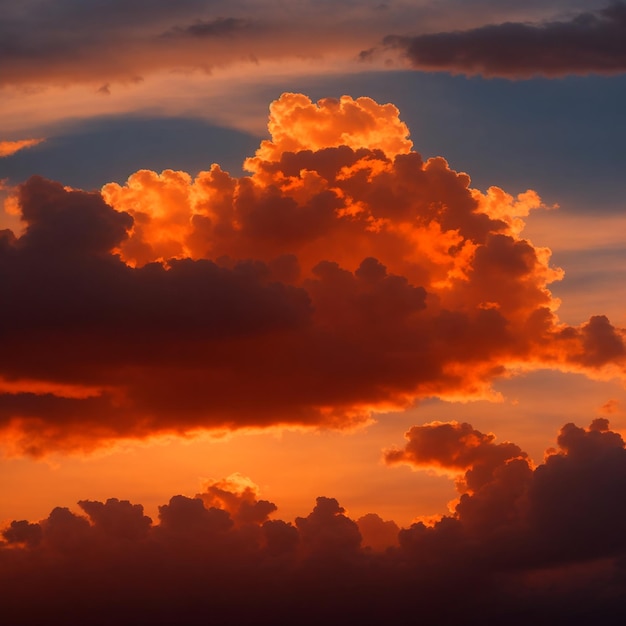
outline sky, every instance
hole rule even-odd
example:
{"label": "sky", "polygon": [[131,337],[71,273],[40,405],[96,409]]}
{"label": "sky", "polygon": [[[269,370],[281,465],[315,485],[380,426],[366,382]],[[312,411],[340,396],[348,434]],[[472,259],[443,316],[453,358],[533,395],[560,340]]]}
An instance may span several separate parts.
{"label": "sky", "polygon": [[364,623],[448,623],[473,616],[495,623],[550,623],[563,616],[623,624],[626,563],[623,496],[626,485],[626,158],[626,3],[589,0],[272,1],[166,0],[0,0],[0,388],[0,580],[8,592],[11,623],[124,624],[148,619],[155,624],[331,623],[349,616]]}

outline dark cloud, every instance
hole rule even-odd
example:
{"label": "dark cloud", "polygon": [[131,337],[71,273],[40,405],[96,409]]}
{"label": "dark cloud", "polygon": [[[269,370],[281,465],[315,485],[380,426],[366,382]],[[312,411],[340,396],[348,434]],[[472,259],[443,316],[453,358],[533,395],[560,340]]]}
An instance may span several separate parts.
{"label": "dark cloud", "polygon": [[[626,72],[626,3],[615,1],[601,11],[580,13],[567,21],[552,21],[536,24],[507,22],[483,26],[471,30],[423,34],[415,37],[388,36],[383,43],[387,48],[400,50],[417,70],[443,70],[472,75],[478,74],[491,77],[526,78],[534,76],[557,76],[594,73],[613,74]],[[369,58],[376,50],[361,53],[363,59]]]}
{"label": "dark cloud", "polygon": [[494,472],[507,461],[518,458],[526,460],[527,456],[515,443],[494,443],[495,436],[491,434],[484,434],[474,429],[468,423],[436,423],[413,427],[405,434],[408,441],[404,449],[391,449],[385,452],[385,461],[390,464],[407,463],[413,465],[428,467],[430,466],[457,471],[465,471],[465,478],[462,484],[464,490],[476,491],[493,480]]}
{"label": "dark cloud", "polygon": [[400,534],[404,541],[424,541],[425,534],[443,532],[447,525],[456,524],[456,539],[462,549],[468,549],[473,541],[479,542],[483,557],[508,567],[516,564],[531,568],[547,568],[570,562],[608,558],[626,549],[620,521],[626,510],[624,503],[616,494],[623,489],[626,476],[626,452],[621,435],[610,430],[608,420],[597,417],[586,430],[569,423],[562,428],[557,439],[558,449],[549,449],[544,463],[534,469],[526,454],[513,443],[495,444],[493,435],[484,435],[467,424],[436,423],[410,429],[406,435],[408,442],[404,450],[386,451],[386,462],[393,463],[404,462],[419,468],[436,464],[458,472],[457,487],[461,493],[453,518],[442,520],[429,531],[418,524]]}
{"label": "dark cloud", "polygon": [[[160,508],[156,524],[144,515],[142,506],[113,498],[103,502],[85,500],[78,503],[87,518],[60,507],[40,522],[14,521],[0,533],[0,582],[4,591],[3,616],[16,626],[29,626],[43,622],[84,623],[87,614],[91,624],[133,624],[149,619],[151,623],[222,624],[314,624],[355,619],[364,624],[381,624],[390,620],[403,626],[415,623],[417,610],[421,621],[445,623],[480,620],[492,623],[539,624],[595,618],[602,624],[621,624],[626,615],[622,600],[626,589],[626,543],[623,532],[626,451],[623,439],[601,418],[585,429],[565,424],[545,462],[533,470],[524,454],[502,455],[483,482],[462,496],[454,512],[430,527],[419,522],[403,530],[371,513],[355,522],[333,497],[319,497],[312,512],[292,523],[263,516],[235,521],[242,502],[257,503],[254,485],[239,475],[209,483],[204,494],[192,499],[178,494]],[[447,442],[441,460],[457,469],[470,463],[468,473],[480,465],[487,450],[502,445],[468,425],[452,423],[426,426],[438,429]],[[457,464],[473,440],[484,452]],[[412,464],[432,463],[431,454],[412,451]],[[380,539],[384,533],[387,545],[373,551],[366,535]],[[450,438],[447,426],[462,437]]]}

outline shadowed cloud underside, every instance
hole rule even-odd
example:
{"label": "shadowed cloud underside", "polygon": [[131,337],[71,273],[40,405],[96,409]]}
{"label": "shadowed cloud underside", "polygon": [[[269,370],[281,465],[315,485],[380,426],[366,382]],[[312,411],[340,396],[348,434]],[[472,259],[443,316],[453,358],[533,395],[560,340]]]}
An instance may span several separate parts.
{"label": "shadowed cloud underside", "polygon": [[[15,626],[40,623],[52,616],[67,625],[84,624],[85,615],[98,608],[93,622],[129,624],[147,620],[156,624],[292,624],[316,624],[355,618],[361,623],[415,624],[417,606],[420,619],[440,624],[480,617],[493,622],[545,624],[574,615],[577,622],[591,616],[603,624],[619,624],[624,618],[626,546],[623,530],[626,453],[621,435],[611,431],[607,420],[599,417],[586,429],[566,423],[544,462],[535,469],[515,443],[495,444],[493,435],[480,433],[469,424],[439,423],[411,428],[402,460],[418,467],[435,461],[460,473],[461,496],[454,511],[429,527],[420,522],[402,529],[372,513],[354,521],[333,497],[319,497],[311,513],[292,522],[271,518],[277,507],[260,498],[257,486],[241,474],[209,483],[193,498],[177,494],[159,509],[157,524],[144,514],[142,505],[116,499],[79,501],[80,515],[58,506],[42,521],[14,520],[0,532],[0,579],[5,595],[2,614]],[[426,438],[434,444],[424,450],[419,444]],[[37,588],[37,601],[32,603],[33,588]]]}

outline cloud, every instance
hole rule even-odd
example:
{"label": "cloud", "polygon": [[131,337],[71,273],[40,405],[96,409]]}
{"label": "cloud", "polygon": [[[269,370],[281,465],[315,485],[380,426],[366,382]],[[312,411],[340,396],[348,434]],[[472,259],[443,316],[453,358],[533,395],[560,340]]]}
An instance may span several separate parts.
{"label": "cloud", "polygon": [[[14,520],[0,532],[0,582],[5,592],[4,615],[16,626],[28,625],[51,619],[70,625],[84,623],[85,614],[97,607],[99,623],[132,624],[143,616],[160,625],[184,618],[185,623],[258,624],[319,623],[330,615],[357,617],[361,623],[381,623],[390,618],[399,625],[414,623],[416,605],[423,620],[458,621],[479,610],[482,619],[494,622],[509,616],[512,624],[546,623],[557,618],[575,621],[582,615],[594,615],[607,624],[620,624],[624,617],[626,546],[623,529],[626,451],[622,437],[603,419],[595,419],[587,429],[566,423],[544,463],[534,468],[514,444],[495,444],[493,436],[480,433],[468,424],[444,423],[411,428],[413,442],[422,434],[447,443],[431,455],[468,473],[480,466],[488,455],[493,471],[478,486],[462,495],[454,511],[429,528],[418,522],[403,530],[371,513],[355,522],[334,497],[318,497],[313,510],[293,523],[279,519],[237,520],[229,493],[244,502],[257,488],[241,474],[209,483],[205,492],[194,498],[177,495],[159,509],[158,521],[145,516],[141,505],[110,497],[106,502],[84,500],[79,503],[81,514],[57,507],[42,521]],[[512,453],[493,461],[492,451],[510,445]],[[379,549],[373,550],[367,536],[385,540]],[[411,452],[411,462],[421,467],[425,459]],[[28,601],[36,588],[37,602]],[[468,450],[482,450],[468,458]]]}
{"label": "cloud", "polygon": [[[479,74],[490,77],[527,78],[534,76],[562,76],[570,74],[616,74],[626,72],[626,4],[615,0],[604,9],[577,14],[567,21],[546,21],[538,23],[506,22],[481,26],[473,29],[421,34],[414,37],[389,35],[384,41],[385,48],[400,50],[412,66],[419,70],[448,71],[473,75]],[[376,49],[362,53],[363,58],[369,58],[376,53]]]}
{"label": "cloud", "polygon": [[383,552],[389,548],[398,545],[398,535],[400,528],[393,520],[384,520],[378,515],[374,513],[369,513],[356,520],[362,540],[362,545],[379,552]]}
{"label": "cloud", "polygon": [[10,156],[21,150],[34,146],[44,141],[44,139],[23,139],[25,140],[7,141],[0,141],[0,158]]}
{"label": "cloud", "polygon": [[148,6],[141,0],[110,0],[86,9],[74,0],[25,0],[17,6],[5,2],[0,5],[0,38],[3,42],[0,87],[89,85],[132,84],[136,78],[175,72],[209,74],[242,65],[249,71],[252,63],[256,72],[263,72],[263,65],[268,62],[295,63],[301,73],[317,74],[337,71],[337,67],[355,69],[359,51],[373,46],[388,33],[404,32],[408,24],[425,32],[483,25],[486,16],[492,19],[545,17],[567,2],[553,0],[547,5],[529,1],[522,11],[517,3],[472,1],[461,8],[455,0],[445,2],[381,3],[376,0],[358,1],[338,0],[331,5],[313,0],[304,0],[288,8],[270,0],[179,0],[174,11],[170,2],[156,0]]}
{"label": "cloud", "polygon": [[[0,86],[127,83],[139,76],[147,76],[160,72],[210,72],[216,68],[269,60],[311,58],[329,55],[351,59],[377,24],[372,18],[380,13],[367,6],[358,7],[349,2],[336,2],[335,9],[342,18],[330,17],[326,7],[310,1],[299,3],[297,11],[280,9],[272,2],[181,0],[174,11],[169,3],[156,1],[148,7],[140,0],[125,3],[123,12],[117,0],[102,3],[88,11],[72,0],[34,2],[27,0],[20,8],[0,5],[3,65],[0,74]],[[345,29],[344,20],[354,19],[352,30]]]}
{"label": "cloud", "polygon": [[285,94],[271,106],[270,137],[245,164],[251,175],[235,178],[216,165],[193,178],[184,172],[138,170],[125,185],[107,184],[101,194],[73,190],[35,176],[20,186],[16,200],[26,228],[19,238],[5,229],[0,240],[0,278],[2,291],[13,294],[0,313],[2,334],[0,422],[8,448],[37,455],[52,450],[90,449],[123,438],[288,425],[347,428],[366,422],[374,412],[405,408],[420,397],[493,398],[492,381],[515,371],[548,368],[582,372],[597,377],[624,376],[624,331],[599,314],[577,328],[560,323],[548,285],[563,273],[550,265],[550,251],[522,237],[523,217],[542,203],[533,190],[514,198],[495,186],[484,193],[471,188],[469,175],[453,171],[441,156],[424,161],[413,148],[396,107],[366,98],[325,99],[315,104],[301,94]]}
{"label": "cloud", "polygon": [[516,22],[540,22],[571,13],[572,0],[512,2],[495,0],[395,2],[384,6],[376,0],[357,2],[336,0],[331,12],[326,2],[303,0],[287,10],[272,0],[180,0],[174,12],[168,2],[154,0],[148,9],[142,0],[128,1],[121,9],[118,0],[108,0],[86,10],[73,0],[24,0],[17,5],[0,2],[0,107],[3,111],[3,128],[19,136],[33,135],[33,127],[45,128],[64,120],[65,126],[93,116],[140,115],[148,111],[155,115],[207,119],[259,135],[263,133],[263,105],[269,86],[276,92],[307,77],[335,77],[400,69],[405,65],[395,52],[386,52],[365,65],[359,61],[359,52],[373,48],[389,34],[412,36],[477,28],[489,23]]}
{"label": "cloud", "polygon": [[412,427],[406,434],[408,441],[404,449],[390,449],[385,452],[385,461],[389,464],[405,463],[419,467],[437,467],[458,471],[465,471],[465,479],[457,484],[465,491],[475,492],[493,479],[494,471],[510,459],[526,459],[527,455],[517,445],[507,442],[498,444],[494,443],[495,436],[491,434],[484,434],[476,430],[468,423],[447,422],[447,423],[434,422],[430,424]]}
{"label": "cloud", "polygon": [[[534,468],[527,455],[514,443],[494,443],[494,434],[485,435],[468,424],[436,423],[412,427],[406,434],[408,441],[404,449],[390,449],[384,454],[387,464],[406,463],[419,469],[437,464],[461,474],[456,483],[461,495],[455,506],[455,515],[434,525],[432,533],[443,532],[446,524],[455,519],[463,530],[463,541],[478,540],[493,550],[490,557],[496,561],[511,559],[532,567],[552,566],[556,562],[606,558],[626,548],[618,522],[623,506],[616,497],[626,477],[626,453],[621,435],[610,430],[608,419],[596,418],[586,430],[569,423],[562,427],[557,439],[558,448],[549,448],[544,463]],[[409,531],[401,531],[408,542],[411,532],[416,540],[424,530],[418,523]]]}

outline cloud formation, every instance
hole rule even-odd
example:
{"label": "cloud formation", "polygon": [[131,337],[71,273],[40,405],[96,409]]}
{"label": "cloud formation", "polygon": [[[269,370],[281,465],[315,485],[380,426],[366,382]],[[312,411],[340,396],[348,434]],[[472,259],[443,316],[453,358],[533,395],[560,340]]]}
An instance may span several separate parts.
{"label": "cloud formation", "polygon": [[385,461],[389,464],[405,463],[419,467],[435,467],[466,472],[463,481],[456,484],[464,491],[475,492],[487,483],[492,481],[495,470],[512,459],[526,459],[527,455],[515,444],[507,443],[494,444],[494,434],[484,434],[474,429],[470,424],[451,422],[445,423],[436,422],[422,426],[415,426],[406,433],[408,442],[403,450],[391,449],[385,452]]}
{"label": "cloud formation", "polygon": [[136,172],[125,185],[107,184],[99,194],[68,189],[35,176],[19,187],[17,201],[27,229],[19,238],[6,229],[0,240],[0,279],[3,291],[12,294],[0,313],[3,350],[0,359],[0,425],[12,449],[37,455],[52,449],[89,449],[119,438],[213,430],[290,425],[348,427],[365,422],[373,412],[405,408],[420,397],[466,398],[493,397],[492,380],[522,369],[553,368],[601,377],[623,376],[626,357],[624,331],[599,314],[577,328],[560,324],[548,285],[563,274],[549,264],[550,252],[521,237],[524,216],[542,203],[533,190],[515,197],[494,186],[485,193],[471,188],[468,174],[453,171],[441,156],[424,161],[413,149],[396,107],[366,98],[325,99],[315,104],[301,94],[285,94],[271,106],[269,126],[272,135],[245,164],[251,175],[235,179],[216,165],[194,178],[183,172]]}
{"label": "cloud formation", "polygon": [[[605,8],[597,11],[580,13],[565,21],[547,21],[539,23],[509,22],[491,24],[468,30],[421,34],[414,37],[389,35],[384,41],[386,49],[399,49],[414,68],[422,70],[444,71],[492,77],[527,78],[534,76],[561,76],[569,74],[616,74],[626,72],[626,3],[614,0]],[[376,53],[372,50],[363,54],[363,58],[369,58]]]}
{"label": "cloud formation", "polygon": [[[0,4],[0,39],[4,42],[0,52],[3,61],[0,71],[0,86],[43,84],[131,83],[157,72],[209,72],[228,65],[247,64],[273,60],[340,56],[351,60],[365,41],[377,41],[381,32],[374,18],[383,19],[386,13],[376,9],[378,2],[365,2],[357,6],[350,2],[336,2],[331,16],[326,6],[307,0],[288,10],[270,1],[252,2],[245,0],[182,0],[173,7],[169,2],[156,0],[148,6],[141,0],[111,0],[86,8],[72,0],[27,0],[18,6],[5,3]],[[345,21],[352,19],[352,28],[346,30]],[[322,43],[321,33],[327,34]],[[387,18],[390,27],[394,23]]]}
{"label": "cloud formation", "polygon": [[[38,523],[15,519],[0,532],[0,582],[4,591],[3,616],[17,626],[53,621],[79,625],[97,608],[95,623],[129,624],[148,619],[153,623],[224,624],[313,624],[350,617],[364,623],[414,624],[418,606],[420,620],[452,623],[477,614],[486,622],[550,623],[557,619],[577,622],[591,615],[602,624],[620,624],[626,616],[623,604],[626,581],[626,541],[623,530],[626,451],[622,437],[601,417],[585,429],[566,423],[544,463],[534,468],[515,444],[494,444],[492,435],[484,435],[467,424],[456,423],[415,426],[409,433],[409,462],[421,468],[437,456],[442,464],[467,467],[466,478],[499,446],[510,446],[511,454],[502,454],[478,486],[462,495],[455,511],[429,527],[419,522],[401,530],[372,513],[355,522],[333,497],[318,497],[312,512],[292,522],[266,518],[276,505],[257,499],[258,490],[250,480],[238,475],[208,484],[206,491],[192,498],[177,494],[159,508],[158,521],[145,516],[141,505],[110,497],[107,501],[81,500],[81,515],[59,507]],[[424,457],[412,444],[424,434],[447,443]],[[365,534],[381,536],[381,528],[397,535],[375,550],[365,545]],[[262,504],[267,512],[243,519],[232,502],[248,503],[249,511]],[[467,450],[482,447],[482,452],[468,459]]]}
{"label": "cloud formation", "polygon": [[[486,19],[501,21],[545,19],[567,8],[572,0],[527,1],[521,9],[518,3],[481,0],[459,3],[454,0],[408,2],[366,0],[356,3],[350,0],[337,0],[331,4],[314,0],[302,0],[289,8],[270,0],[178,0],[175,9],[169,1],[153,0],[148,7],[143,0],[108,0],[86,8],[73,0],[23,0],[20,4],[0,2],[0,87],[85,84],[99,88],[106,84],[131,85],[158,73],[210,73],[243,64],[248,67],[275,61],[293,63],[308,73],[337,72],[337,66],[356,67],[359,51],[370,48],[390,33],[429,33],[483,26]],[[305,60],[315,60],[314,64],[306,66]]]}

